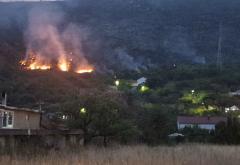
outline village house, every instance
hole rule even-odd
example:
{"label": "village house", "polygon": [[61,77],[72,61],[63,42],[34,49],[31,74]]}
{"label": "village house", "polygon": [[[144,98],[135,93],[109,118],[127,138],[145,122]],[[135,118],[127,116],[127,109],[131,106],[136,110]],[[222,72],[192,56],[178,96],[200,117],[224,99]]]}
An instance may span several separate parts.
{"label": "village house", "polygon": [[240,90],[238,90],[234,92],[229,92],[229,96],[240,96]]}
{"label": "village house", "polygon": [[0,129],[18,129],[27,130],[32,129],[37,130],[35,129],[40,129],[41,112],[38,110],[34,110],[26,108],[19,108],[8,106],[7,105],[7,95],[8,94],[4,93],[2,95],[2,103],[0,106]]}
{"label": "village house", "polygon": [[141,78],[139,78],[136,82],[132,83],[133,88],[134,87],[137,87],[146,83],[147,79],[148,78],[143,77]]}
{"label": "village house", "polygon": [[194,116],[196,117],[190,116],[179,116],[177,119],[177,124],[178,130],[180,130],[188,127],[193,128],[193,127],[197,127],[201,129],[205,129],[211,131],[211,130],[215,130],[217,124],[221,123],[222,122],[227,123],[227,118],[225,117],[213,116],[215,117],[206,117]]}
{"label": "village house", "polygon": [[37,130],[35,129],[40,129],[40,121],[41,115],[40,111],[36,110],[29,109],[25,108],[19,108],[7,106],[0,105],[0,129],[32,129]]}
{"label": "village house", "polygon": [[240,110],[235,104],[234,106],[225,108],[225,112],[228,113],[226,112],[230,112],[233,111],[231,112],[238,111]]}
{"label": "village house", "polygon": [[83,135],[82,130],[75,130],[67,129],[60,124],[54,122],[47,118],[40,110],[36,110],[27,108],[20,108],[9,106],[7,104],[7,94],[3,93],[2,96],[2,104],[0,104],[0,152],[7,148],[14,150],[15,146],[21,143],[21,139],[23,138],[29,142],[29,143],[34,142],[34,138],[41,138],[45,145],[53,147],[62,148],[67,145],[83,145],[82,139]]}

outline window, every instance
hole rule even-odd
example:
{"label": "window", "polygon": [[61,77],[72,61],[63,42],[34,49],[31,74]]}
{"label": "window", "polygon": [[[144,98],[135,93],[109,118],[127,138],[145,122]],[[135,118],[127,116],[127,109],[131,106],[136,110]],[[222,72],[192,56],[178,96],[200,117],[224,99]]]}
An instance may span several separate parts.
{"label": "window", "polygon": [[5,128],[12,128],[13,126],[13,112],[3,112],[2,115],[2,127]]}
{"label": "window", "polygon": [[8,114],[8,125],[11,126],[13,125],[13,114],[14,113],[10,112]]}
{"label": "window", "polygon": [[3,122],[2,126],[5,127],[7,126],[7,112],[3,112],[3,116],[2,121]]}
{"label": "window", "polygon": [[29,121],[29,115],[27,113],[26,117],[26,120]]}

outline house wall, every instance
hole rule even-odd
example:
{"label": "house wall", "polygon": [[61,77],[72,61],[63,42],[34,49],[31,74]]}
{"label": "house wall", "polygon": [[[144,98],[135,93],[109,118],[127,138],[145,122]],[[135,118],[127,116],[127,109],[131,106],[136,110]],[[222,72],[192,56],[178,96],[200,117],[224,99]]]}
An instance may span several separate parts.
{"label": "house wall", "polygon": [[25,111],[14,111],[14,116],[13,129],[40,129],[40,113],[29,112]]}
{"label": "house wall", "polygon": [[[0,112],[13,112],[13,127],[8,129],[40,129],[40,120],[41,114],[39,113],[24,111],[12,111],[8,110],[0,109]],[[0,127],[2,124],[2,120],[0,117]]]}
{"label": "house wall", "polygon": [[186,127],[191,127],[192,128],[196,126],[199,128],[204,129],[211,130],[215,130],[215,124],[179,124],[178,122],[178,129],[184,129]]}

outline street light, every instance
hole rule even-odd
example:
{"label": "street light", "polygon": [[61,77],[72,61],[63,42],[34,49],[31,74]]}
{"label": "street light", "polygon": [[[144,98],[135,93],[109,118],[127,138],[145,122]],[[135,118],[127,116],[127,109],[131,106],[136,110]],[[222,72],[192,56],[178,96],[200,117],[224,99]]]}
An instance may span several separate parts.
{"label": "street light", "polygon": [[191,90],[191,93],[194,94],[195,92],[195,90]]}
{"label": "street light", "polygon": [[149,90],[149,87],[142,85],[144,86],[141,86],[140,90],[141,92],[145,92]]}
{"label": "street light", "polygon": [[116,86],[119,86],[120,85],[120,81],[118,80],[116,80],[115,83]]}
{"label": "street light", "polygon": [[81,108],[80,111],[81,114],[85,114],[86,113],[86,109],[85,108]]}

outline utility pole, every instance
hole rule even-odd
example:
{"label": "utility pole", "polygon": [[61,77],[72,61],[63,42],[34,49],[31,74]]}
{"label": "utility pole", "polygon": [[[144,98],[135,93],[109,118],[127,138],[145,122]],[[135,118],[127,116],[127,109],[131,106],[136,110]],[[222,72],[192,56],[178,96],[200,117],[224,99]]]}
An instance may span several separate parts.
{"label": "utility pole", "polygon": [[42,105],[44,105],[44,102],[42,101],[40,101],[38,102],[39,106],[39,111],[42,112]]}
{"label": "utility pole", "polygon": [[222,23],[220,23],[219,26],[219,34],[218,43],[218,47],[217,62],[217,66],[220,71],[221,71],[223,66],[222,57]]}

